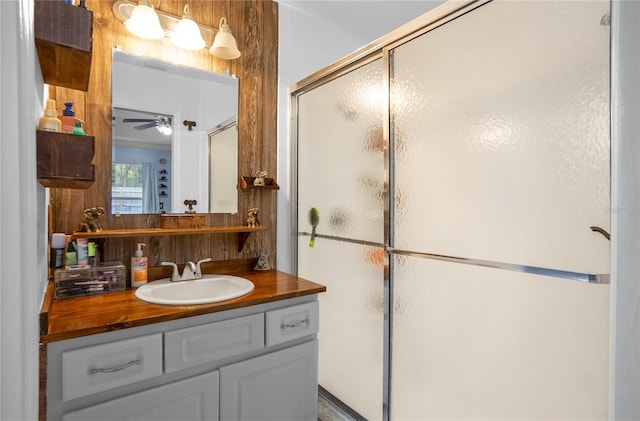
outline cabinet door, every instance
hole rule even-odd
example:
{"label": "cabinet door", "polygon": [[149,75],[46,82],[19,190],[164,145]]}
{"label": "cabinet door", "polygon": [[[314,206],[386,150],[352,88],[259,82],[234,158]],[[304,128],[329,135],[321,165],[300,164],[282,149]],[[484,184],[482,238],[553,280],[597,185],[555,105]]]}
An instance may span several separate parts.
{"label": "cabinet door", "polygon": [[203,375],[172,383],[93,406],[65,414],[62,421],[117,420],[182,421],[213,421],[218,420],[219,402],[219,374],[217,370]]}
{"label": "cabinet door", "polygon": [[300,421],[317,419],[317,339],[299,345],[220,368],[220,415],[222,420]]}

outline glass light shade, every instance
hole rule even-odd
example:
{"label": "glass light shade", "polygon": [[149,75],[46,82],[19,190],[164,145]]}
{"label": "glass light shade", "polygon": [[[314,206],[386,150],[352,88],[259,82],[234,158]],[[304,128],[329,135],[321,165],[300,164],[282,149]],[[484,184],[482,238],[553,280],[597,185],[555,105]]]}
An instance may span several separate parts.
{"label": "glass light shade", "polygon": [[172,130],[171,119],[166,117],[161,117],[156,120],[156,129],[162,134],[167,136],[172,134]]}
{"label": "glass light shade", "polygon": [[152,6],[148,1],[141,1],[134,9],[130,18],[125,23],[125,27],[132,33],[137,36],[148,39],[161,39],[165,34],[160,24],[159,19]]}
{"label": "glass light shade", "polygon": [[162,134],[167,136],[172,134],[172,127],[169,125],[160,125],[162,126],[157,126],[156,129]]}
{"label": "glass light shade", "polygon": [[201,34],[200,29],[196,22],[193,20],[189,10],[188,5],[185,5],[183,18],[178,23],[175,31],[171,38],[172,43],[181,48],[192,50],[196,50],[204,48],[206,43]]}
{"label": "glass light shade", "polygon": [[235,38],[233,36],[229,27],[226,23],[226,19],[223,17],[220,22],[219,31],[216,35],[213,43],[209,51],[213,55],[222,59],[237,59],[241,54],[237,46]]}

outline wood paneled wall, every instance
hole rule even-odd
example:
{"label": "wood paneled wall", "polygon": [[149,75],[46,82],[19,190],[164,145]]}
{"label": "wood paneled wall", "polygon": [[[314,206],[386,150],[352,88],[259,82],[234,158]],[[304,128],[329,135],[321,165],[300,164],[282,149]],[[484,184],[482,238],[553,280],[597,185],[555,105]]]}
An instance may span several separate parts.
{"label": "wood paneled wall", "polygon": [[[278,12],[277,3],[271,1],[251,0],[244,1],[194,0],[188,1],[193,16],[199,23],[218,28],[220,17],[225,16],[243,54],[239,59],[228,61],[215,58],[206,50],[195,52],[177,49],[168,39],[153,41],[140,39],[128,33],[121,22],[112,13],[112,1],[98,0],[86,0],[87,7],[94,12],[93,33],[93,53],[89,88],[86,92],[50,86],[50,97],[56,99],[59,110],[63,109],[63,102],[73,101],[77,117],[86,121],[87,133],[96,137],[95,183],[86,190],[51,189],[50,211],[51,231],[71,233],[81,220],[85,208],[99,206],[109,209],[111,174],[111,65],[112,47],[119,46],[122,50],[217,72],[228,71],[238,76],[240,89],[239,122],[239,175],[253,176],[257,170],[267,170],[272,177],[277,173],[277,142]],[[271,264],[275,266],[277,208],[276,191],[238,190],[239,214],[209,214],[206,218],[206,226],[229,225],[245,225],[246,211],[252,207],[259,207],[261,224],[269,228],[267,232],[252,233],[242,252],[237,252],[237,237],[232,234],[165,237],[163,236],[105,240],[103,260],[118,260],[128,266],[137,241],[146,243],[151,267],[164,260],[180,263],[208,257],[218,260],[258,257],[262,250],[269,250]],[[110,229],[160,227],[159,215],[122,215],[118,217],[110,214],[100,217],[103,228]],[[161,0],[158,9],[181,17],[185,1]]]}

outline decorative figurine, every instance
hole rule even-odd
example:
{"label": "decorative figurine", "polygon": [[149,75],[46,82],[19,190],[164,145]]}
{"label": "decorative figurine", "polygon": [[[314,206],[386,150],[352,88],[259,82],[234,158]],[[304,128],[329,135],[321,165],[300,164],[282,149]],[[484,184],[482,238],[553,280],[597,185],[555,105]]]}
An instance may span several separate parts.
{"label": "decorative figurine", "polygon": [[266,171],[258,171],[256,174],[256,176],[253,183],[254,186],[265,186],[265,177],[267,176],[268,172]]}
{"label": "decorative figurine", "polygon": [[197,200],[193,199],[192,200],[186,199],[183,201],[184,205],[188,206],[188,210],[184,212],[186,213],[184,214],[195,214],[196,212],[197,211],[193,210],[193,206],[197,205]]}
{"label": "decorative figurine", "polygon": [[250,227],[258,227],[260,226],[259,217],[258,219],[259,209],[257,208],[251,208],[248,210],[247,219],[247,226]]}
{"label": "decorative figurine", "polygon": [[254,270],[268,270],[272,268],[269,261],[269,256],[268,251],[264,250],[263,250],[258,260],[258,261],[254,267]]}
{"label": "decorative figurine", "polygon": [[99,216],[103,215],[105,211],[103,207],[97,206],[99,207],[88,208],[83,211],[84,216],[81,222],[77,227],[76,231],[81,232],[98,232],[102,231],[102,227],[99,220]]}

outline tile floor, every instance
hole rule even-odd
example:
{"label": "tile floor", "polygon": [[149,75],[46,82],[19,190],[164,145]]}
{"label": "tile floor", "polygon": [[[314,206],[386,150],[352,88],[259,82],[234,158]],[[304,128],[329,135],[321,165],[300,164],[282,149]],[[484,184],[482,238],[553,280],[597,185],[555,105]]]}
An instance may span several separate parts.
{"label": "tile floor", "polygon": [[353,419],[347,414],[328,400],[323,396],[319,394],[318,401],[318,421],[352,421]]}

